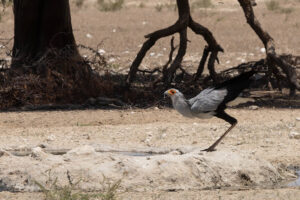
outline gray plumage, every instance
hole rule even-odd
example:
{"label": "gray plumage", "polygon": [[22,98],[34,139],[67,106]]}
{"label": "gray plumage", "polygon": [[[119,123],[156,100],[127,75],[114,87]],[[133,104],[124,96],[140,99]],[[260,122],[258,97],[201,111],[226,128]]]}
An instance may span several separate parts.
{"label": "gray plumage", "polygon": [[[226,88],[216,89],[212,87],[206,89],[202,91],[196,96],[195,97],[188,100],[184,97],[184,95],[178,90],[173,88],[166,91],[164,94],[171,97],[172,103],[172,104],[175,110],[176,110],[184,116],[187,117],[194,118],[192,117],[203,118],[210,118],[214,116],[216,111],[218,107],[222,102],[227,94],[228,93]],[[174,95],[170,95],[169,91],[175,91]]]}
{"label": "gray plumage", "polygon": [[213,144],[207,149],[204,150],[209,151],[214,151],[215,148],[231,129],[237,124],[237,120],[229,115],[225,112],[226,104],[232,101],[241,93],[243,89],[247,88],[250,84],[256,78],[252,76],[256,73],[254,71],[250,71],[242,74],[236,77],[222,83],[214,87],[208,88],[202,91],[196,96],[188,100],[184,96],[179,90],[173,88],[168,90],[163,93],[171,98],[174,109],[176,110],[184,116],[191,118],[210,118],[214,116],[224,120],[232,125],[214,144]]}

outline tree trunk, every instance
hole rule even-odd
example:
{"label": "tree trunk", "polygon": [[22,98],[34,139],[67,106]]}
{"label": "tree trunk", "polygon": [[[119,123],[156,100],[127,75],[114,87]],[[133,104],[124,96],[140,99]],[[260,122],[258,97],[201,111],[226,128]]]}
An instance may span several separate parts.
{"label": "tree trunk", "polygon": [[14,4],[15,28],[14,32],[15,36],[14,40],[12,64],[12,68],[17,68],[24,66],[32,66],[32,64],[40,59],[51,50],[61,50],[67,47],[68,51],[68,56],[80,57],[76,47],[76,44],[73,33],[72,28],[70,12],[69,0],[14,0]]}

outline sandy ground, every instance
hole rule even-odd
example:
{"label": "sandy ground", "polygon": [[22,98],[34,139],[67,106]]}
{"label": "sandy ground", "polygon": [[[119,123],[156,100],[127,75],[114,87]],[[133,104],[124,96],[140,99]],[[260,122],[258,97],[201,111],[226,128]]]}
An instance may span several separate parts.
{"label": "sandy ground", "polygon": [[[180,189],[172,192],[157,188],[147,192],[148,185],[144,182],[145,192],[130,190],[119,195],[123,199],[251,199],[289,199],[298,200],[300,195],[299,187],[286,187],[286,183],[296,178],[292,168],[300,166],[300,150],[299,139],[291,138],[290,132],[300,132],[300,126],[295,119],[300,117],[300,111],[296,109],[262,108],[257,110],[247,109],[229,109],[229,113],[238,119],[239,123],[218,147],[218,151],[210,154],[201,154],[200,150],[207,147],[229,127],[226,123],[218,119],[196,120],[183,118],[173,110],[152,108],[145,110],[96,110],[74,111],[32,112],[16,112],[0,113],[0,146],[1,152],[0,161],[0,189],[3,185],[4,177],[11,173],[10,179],[23,186],[28,182],[21,182],[28,176],[38,177],[40,172],[52,167],[53,156],[34,147],[41,146],[51,149],[76,150],[86,147],[124,151],[167,150],[169,158],[174,158],[183,171],[187,165],[183,162],[177,162],[185,156],[211,161],[213,172],[217,171],[216,165],[225,174],[220,174],[220,178],[228,178],[228,182],[217,181],[218,188],[183,188],[189,186],[189,181],[183,181]],[[115,12],[100,12],[93,2],[86,3],[81,9],[72,4],[72,17],[74,32],[77,43],[105,50],[104,54],[112,67],[117,71],[126,72],[144,40],[143,36],[153,31],[174,24],[178,14],[167,6],[170,1],[143,1],[146,5],[141,9],[140,1],[128,0],[122,10]],[[213,1],[215,6],[208,9],[195,8],[192,14],[195,20],[208,27],[214,34],[219,42],[225,49],[225,53],[220,55],[220,64],[215,67],[218,71],[246,61],[256,60],[263,57],[262,44],[246,23],[240,8],[236,1]],[[259,1],[255,11],[264,28],[274,37],[279,53],[300,54],[299,23],[300,2],[295,0],[281,2],[281,8],[293,8],[291,13],[267,10],[264,1]],[[190,42],[184,63],[189,71],[195,71],[205,43],[202,38],[189,31],[188,35]],[[169,47],[169,38],[159,41],[146,57],[141,67],[149,69],[166,63]],[[238,164],[230,168],[230,156],[246,163],[252,161],[263,167],[255,171],[248,171],[256,185],[245,186],[245,183],[230,179],[228,175],[237,176],[236,172],[242,169],[243,165]],[[9,8],[0,23],[1,38],[13,38],[13,17]],[[20,193],[0,192],[0,199],[24,200],[44,198],[40,193]],[[74,159],[74,163],[80,163],[80,159],[103,162],[107,159],[106,155],[96,152],[97,158],[93,160],[94,152],[90,149],[87,154],[80,154],[78,158]],[[121,160],[128,169],[133,166],[131,160],[146,159],[138,156],[109,154],[117,161]],[[14,150],[33,151],[27,156],[16,156],[11,154]],[[224,159],[224,154],[229,157],[225,164],[213,165],[219,157]],[[267,187],[257,179],[266,180],[279,177],[282,181],[269,181]],[[130,174],[123,180],[131,187],[135,186],[132,178]],[[164,5],[161,12],[154,8],[160,3]],[[199,179],[200,184],[211,184],[213,180],[205,181]],[[187,170],[188,176],[194,177],[193,170]],[[60,165],[65,166],[64,155],[57,160],[62,159]],[[5,58],[4,49],[0,49],[0,56]],[[173,168],[166,168],[165,173],[171,173]],[[170,180],[162,178],[162,186]],[[162,155],[149,160],[164,159]],[[83,55],[89,56],[89,52],[82,51]],[[143,180],[141,176],[137,176],[139,181]],[[12,47],[12,41],[8,46]],[[125,184],[121,188],[127,188]]]}
{"label": "sandy ground", "polygon": [[[69,163],[63,166],[72,170],[71,165],[79,166],[83,163],[82,169],[89,169],[89,177],[93,177],[93,168],[98,168],[104,174],[109,173],[116,181],[119,177],[115,174],[126,171],[129,175],[122,177],[124,184],[122,189],[126,188],[130,191],[121,195],[122,199],[181,199],[186,196],[192,199],[198,199],[203,197],[210,199],[243,199],[297,199],[299,195],[299,188],[288,188],[285,184],[296,178],[290,167],[300,166],[299,152],[300,150],[299,139],[290,138],[289,134],[294,131],[300,131],[296,118],[300,116],[300,111],[292,109],[269,109],[259,108],[258,110],[242,109],[230,109],[229,112],[239,120],[239,124],[223,141],[216,152],[202,154],[200,150],[208,146],[228,127],[226,123],[215,118],[207,120],[186,119],[177,114],[174,110],[164,109],[132,110],[113,110],[107,111],[99,110],[71,111],[0,113],[1,138],[0,145],[3,150],[11,151],[16,149],[26,151],[38,146],[44,146],[48,149],[74,149],[61,159],[71,159]],[[34,153],[24,157],[3,155],[0,159],[1,177],[8,174],[11,180],[24,180],[23,171],[29,172],[33,169],[32,178],[40,170],[53,169],[60,178],[66,174],[59,174],[63,169],[59,168],[59,157],[41,154],[35,149]],[[148,156],[130,156],[113,153],[99,153],[95,155],[85,148],[92,147],[108,150],[137,151],[171,149],[169,154],[149,158],[151,167],[151,160],[158,162],[164,161],[168,167],[158,169],[164,174],[163,178],[155,174],[157,169],[151,168],[152,175],[148,174],[147,167],[140,173],[141,168],[145,163]],[[207,163],[214,173],[219,172],[221,181],[216,182],[218,189],[209,187],[213,183],[213,179],[204,180],[200,178],[202,173],[194,180],[192,170],[181,164],[192,163],[195,158],[200,159],[202,163]],[[1,192],[0,197],[4,199],[21,199],[40,198],[41,194],[35,193],[13,193]],[[255,183],[249,185],[234,179],[235,173],[242,170],[247,171]],[[154,187],[149,187],[146,180],[150,177],[154,179],[158,178],[160,184]],[[126,167],[116,169],[112,164],[108,169],[106,164],[113,163],[112,159]],[[178,178],[179,182],[169,182],[169,175]],[[210,177],[210,171],[206,169],[204,177]],[[188,180],[180,176],[191,173]],[[167,192],[174,187],[176,192]],[[193,184],[200,184],[196,190]],[[177,148],[180,153],[173,153]],[[79,157],[72,158],[72,155],[79,155]],[[280,177],[277,181],[271,180]],[[176,169],[178,173],[171,172]],[[105,162],[111,158],[111,162]],[[10,162],[10,168],[6,167]],[[45,176],[42,172],[39,176]],[[172,166],[175,161],[176,167]],[[80,175],[84,176],[82,170]],[[251,168],[256,172],[251,172]],[[92,163],[89,167],[88,163]]]}

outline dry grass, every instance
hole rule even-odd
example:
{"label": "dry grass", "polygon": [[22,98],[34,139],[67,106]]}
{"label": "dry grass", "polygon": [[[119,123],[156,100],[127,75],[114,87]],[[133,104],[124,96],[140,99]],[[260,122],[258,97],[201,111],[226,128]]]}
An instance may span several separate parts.
{"label": "dry grass", "polygon": [[75,0],[75,5],[80,8],[84,5],[83,4],[84,0]]}
{"label": "dry grass", "polygon": [[206,8],[213,7],[213,5],[211,1],[212,0],[199,0],[195,1],[192,5],[192,8]]}
{"label": "dry grass", "polygon": [[271,0],[269,1],[268,1],[265,3],[268,10],[270,11],[274,11],[279,9],[280,7],[280,5],[278,1],[276,0]]}
{"label": "dry grass", "polygon": [[124,0],[99,0],[97,1],[100,8],[98,8],[102,11],[108,12],[109,11],[116,11],[121,10],[124,4]]}
{"label": "dry grass", "polygon": [[46,186],[42,184],[37,181],[35,181],[35,183],[40,189],[44,195],[45,199],[46,200],[117,200],[117,190],[119,189],[121,181],[118,181],[112,184],[104,182],[102,183],[104,188],[101,192],[93,193],[88,193],[80,191],[78,188],[80,181],[73,183],[70,177],[69,173],[67,173],[69,184],[64,186],[60,186],[58,183],[58,178],[53,179],[49,176],[48,182]]}

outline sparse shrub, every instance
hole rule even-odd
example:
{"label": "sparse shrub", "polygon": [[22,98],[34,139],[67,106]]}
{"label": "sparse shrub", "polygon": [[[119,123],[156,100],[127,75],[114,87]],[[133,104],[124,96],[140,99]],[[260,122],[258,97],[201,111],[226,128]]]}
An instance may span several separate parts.
{"label": "sparse shrub", "polygon": [[105,188],[103,192],[97,193],[85,193],[78,191],[77,187],[79,183],[79,181],[75,183],[72,183],[69,178],[69,185],[63,186],[59,186],[57,183],[57,178],[53,179],[55,180],[49,179],[49,181],[47,186],[45,186],[40,183],[36,181],[35,182],[36,185],[40,188],[42,192],[45,196],[45,200],[116,200],[117,190],[119,189],[121,181],[117,181],[116,183],[112,184],[105,184]]}
{"label": "sparse shrub", "polygon": [[161,12],[163,8],[163,5],[159,3],[159,4],[156,5],[155,8],[156,11]]}
{"label": "sparse shrub", "polygon": [[270,11],[274,11],[279,9],[280,7],[279,2],[276,0],[272,0],[268,1],[265,3],[268,10]]}
{"label": "sparse shrub", "polygon": [[83,2],[84,0],[75,0],[75,5],[80,8],[81,6],[82,8]]}
{"label": "sparse shrub", "polygon": [[165,4],[165,7],[169,10],[173,11],[177,11],[177,4],[175,3],[170,2],[170,3]]}
{"label": "sparse shrub", "polygon": [[287,15],[292,13],[294,10],[293,8],[281,8],[280,11],[282,13],[287,14]]}
{"label": "sparse shrub", "polygon": [[103,11],[107,12],[108,11],[117,11],[122,9],[124,2],[124,0],[98,0],[98,5],[100,6],[100,10]]}
{"label": "sparse shrub", "polygon": [[213,7],[213,5],[211,1],[212,0],[199,0],[195,1],[192,5],[192,8],[206,8]]}
{"label": "sparse shrub", "polygon": [[142,1],[139,5],[139,8],[144,8],[145,6],[145,5]]}
{"label": "sparse shrub", "polygon": [[1,1],[0,5],[1,3],[3,7],[7,6],[11,4],[12,4],[12,0],[1,0]]}

